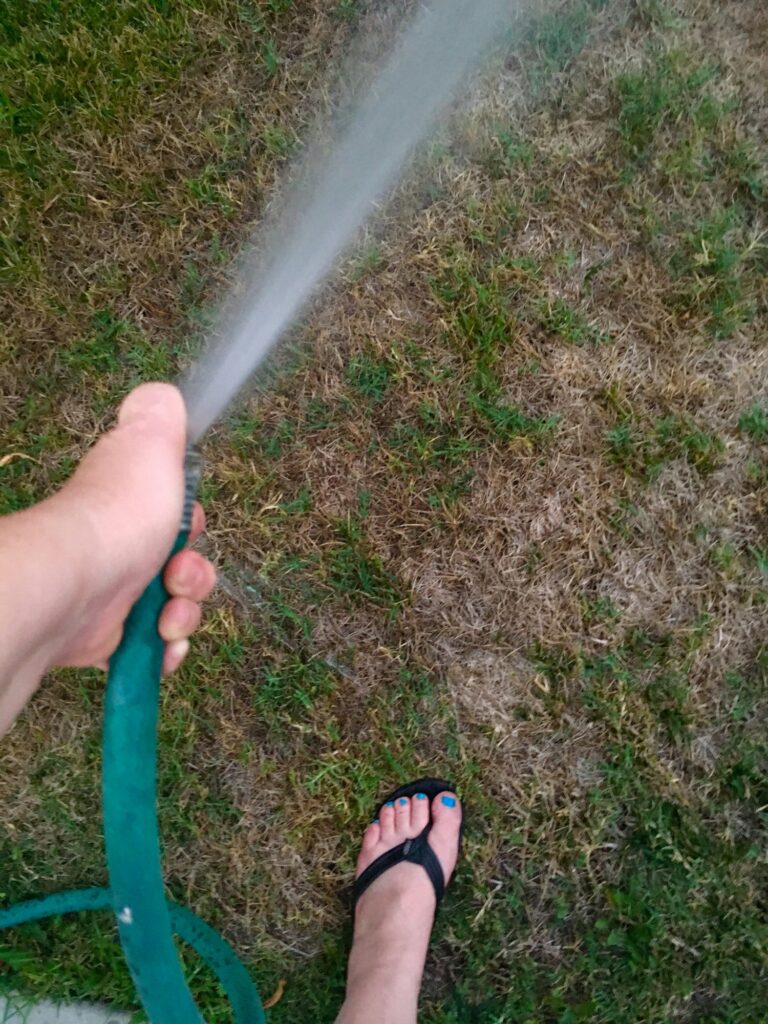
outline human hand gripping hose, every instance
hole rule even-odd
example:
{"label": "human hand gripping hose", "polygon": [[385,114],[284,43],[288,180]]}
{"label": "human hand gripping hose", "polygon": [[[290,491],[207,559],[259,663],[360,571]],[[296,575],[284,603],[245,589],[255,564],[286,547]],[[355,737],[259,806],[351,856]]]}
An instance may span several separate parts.
{"label": "human hand gripping hose", "polygon": [[[91,910],[113,910],[125,956],[141,1002],[152,1024],[204,1024],[187,985],[174,941],[174,934],[192,946],[218,977],[230,1001],[237,1024],[261,1024],[265,1020],[259,997],[247,971],[227,942],[195,914],[165,898],[157,811],[157,726],[164,644],[157,629],[160,613],[168,597],[161,571],[150,583],[126,619],[122,641],[110,661],[104,712],[102,786],[103,815],[109,887],[69,891],[26,902],[0,912],[0,929],[64,913]],[[185,496],[181,526],[169,558],[186,545],[201,468],[200,456],[189,448],[185,465]]]}
{"label": "human hand gripping hose", "polygon": [[[430,0],[420,5],[350,114],[314,147],[309,147],[293,193],[267,231],[258,272],[245,276],[239,302],[222,319],[218,333],[222,340],[207,350],[184,382],[190,444],[195,445],[261,365],[301,312],[370,213],[374,202],[392,186],[414,151],[465,78],[492,45],[503,40],[515,0]],[[113,910],[123,948],[138,994],[152,1024],[204,1024],[188,989],[173,938],[174,934],[194,948],[215,972],[229,997],[237,1024],[260,1024],[265,1020],[259,997],[246,971],[228,944],[192,912],[165,899],[156,808],[157,726],[163,646],[158,630],[159,613],[168,597],[159,573],[130,612],[119,648],[111,659],[105,705],[103,767],[103,809],[110,886],[56,894],[0,911],[0,929],[55,915],[82,910]],[[186,544],[200,466],[192,451],[186,465],[187,487],[184,517],[172,555]]]}

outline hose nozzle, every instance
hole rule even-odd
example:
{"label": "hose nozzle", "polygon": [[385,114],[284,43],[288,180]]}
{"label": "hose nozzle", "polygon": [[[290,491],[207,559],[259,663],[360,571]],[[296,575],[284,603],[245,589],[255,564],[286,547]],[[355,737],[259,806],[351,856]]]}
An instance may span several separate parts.
{"label": "hose nozzle", "polygon": [[191,529],[193,511],[203,467],[202,457],[193,446],[188,446],[186,453],[184,467],[185,483],[184,502],[180,529],[187,532]]}

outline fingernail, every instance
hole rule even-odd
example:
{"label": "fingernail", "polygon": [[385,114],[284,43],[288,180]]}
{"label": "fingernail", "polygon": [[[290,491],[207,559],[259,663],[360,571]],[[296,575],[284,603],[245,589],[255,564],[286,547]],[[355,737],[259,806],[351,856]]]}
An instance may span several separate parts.
{"label": "fingernail", "polygon": [[137,422],[150,421],[160,418],[165,420],[176,419],[183,425],[183,403],[178,390],[166,384],[158,383],[148,383],[140,386],[128,395],[120,407],[118,418],[121,425],[129,425]]}
{"label": "fingernail", "polygon": [[393,801],[389,801],[384,805],[387,807],[394,807],[394,803]]}
{"label": "fingernail", "polygon": [[173,654],[177,657],[181,657],[186,656],[190,648],[190,640],[185,637],[171,641],[168,645]]}
{"label": "fingernail", "polygon": [[452,808],[456,806],[456,799],[452,796],[443,795],[441,799],[442,804],[447,807]]}
{"label": "fingernail", "polygon": [[416,795],[416,799],[421,800],[427,799],[426,798],[426,794],[422,793],[417,793]]}
{"label": "fingernail", "polygon": [[401,806],[407,804],[407,798],[403,797],[402,797],[400,798],[399,799],[399,803]]}
{"label": "fingernail", "polygon": [[165,671],[172,671],[180,665],[188,653],[190,648],[190,641],[186,638],[171,641],[167,643],[164,659]]}

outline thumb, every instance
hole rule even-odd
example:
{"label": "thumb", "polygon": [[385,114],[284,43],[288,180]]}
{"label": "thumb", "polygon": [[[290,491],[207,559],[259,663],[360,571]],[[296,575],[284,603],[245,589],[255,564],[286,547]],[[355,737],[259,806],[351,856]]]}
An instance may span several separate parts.
{"label": "thumb", "polygon": [[180,525],[184,491],[184,460],[186,441],[186,412],[183,399],[178,389],[170,384],[151,383],[141,385],[128,395],[121,406],[116,427],[102,437],[83,460],[71,481],[72,486],[88,494],[99,519],[99,526],[111,533],[119,530],[124,551],[157,568],[167,554]]}
{"label": "thumb", "polygon": [[156,382],[139,385],[125,398],[118,412],[118,428],[148,429],[170,443],[182,457],[186,441],[186,411],[181,392],[174,385]]}

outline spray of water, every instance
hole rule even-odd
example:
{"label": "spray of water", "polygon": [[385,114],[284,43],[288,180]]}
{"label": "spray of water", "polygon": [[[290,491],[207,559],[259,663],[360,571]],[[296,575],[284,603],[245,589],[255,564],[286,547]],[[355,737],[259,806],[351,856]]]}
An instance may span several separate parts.
{"label": "spray of water", "polygon": [[500,33],[510,16],[510,0],[434,0],[415,17],[335,140],[306,155],[307,173],[270,233],[272,252],[247,284],[236,311],[221,328],[221,340],[209,348],[182,385],[188,409],[190,442],[195,443],[220,415],[280,339],[365,220],[375,200],[393,185],[418,142],[424,137],[465,78]]}

